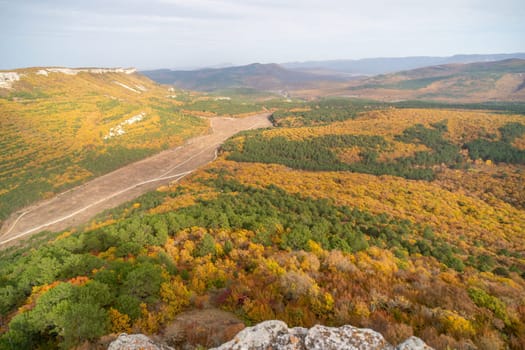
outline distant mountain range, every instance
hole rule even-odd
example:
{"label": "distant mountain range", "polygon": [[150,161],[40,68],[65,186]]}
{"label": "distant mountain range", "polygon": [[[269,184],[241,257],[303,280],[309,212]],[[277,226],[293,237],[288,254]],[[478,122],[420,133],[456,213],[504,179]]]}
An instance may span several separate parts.
{"label": "distant mountain range", "polygon": [[295,89],[301,87],[308,86],[315,82],[324,81],[344,81],[346,79],[334,74],[330,75],[323,75],[297,71],[286,69],[279,65],[275,64],[265,64],[255,63],[250,65],[222,68],[209,68],[191,71],[184,71],[164,69],[140,72],[154,81],[165,84],[172,84],[180,88],[202,91],[211,91],[225,89],[246,88],[250,88],[258,90],[280,90]]}
{"label": "distant mountain range", "polygon": [[[411,99],[420,99],[450,101],[525,101],[525,54],[502,54],[498,55],[461,55],[444,58],[432,57],[382,58],[353,61],[332,61],[278,65],[257,63],[244,66],[188,71],[179,71],[166,69],[140,72],[159,83],[171,84],[184,89],[204,91],[211,91],[235,89],[251,89],[265,91],[288,91],[292,96],[312,98],[322,96],[348,96],[393,101]],[[366,75],[352,76],[354,72],[366,73],[392,70],[396,68],[409,67],[411,69],[401,69],[393,73],[380,74],[371,77]],[[416,68],[412,67],[436,62],[440,64]],[[310,67],[308,71],[295,70],[300,67]],[[510,56],[524,57],[520,58],[507,58]],[[473,63],[464,63],[477,60]],[[500,58],[506,59],[493,61]]]}
{"label": "distant mountain range", "polygon": [[297,62],[284,63],[280,65],[285,68],[298,71],[313,72],[322,72],[325,74],[343,73],[349,75],[374,75],[390,73],[430,66],[459,63],[469,63],[489,61],[496,61],[516,58],[521,59],[525,59],[525,53],[512,53],[510,54],[496,54],[482,55],[478,54],[468,55],[457,55],[446,57],[418,56],[414,57],[378,58],[368,58],[356,60],[337,60],[319,61]]}

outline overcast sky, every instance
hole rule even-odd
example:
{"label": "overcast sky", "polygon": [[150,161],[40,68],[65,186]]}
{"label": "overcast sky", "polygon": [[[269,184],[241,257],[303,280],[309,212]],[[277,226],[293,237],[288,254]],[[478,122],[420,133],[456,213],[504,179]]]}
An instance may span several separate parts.
{"label": "overcast sky", "polygon": [[445,56],[462,53],[502,53],[525,52],[525,0],[146,0],[0,0],[0,69],[34,66],[102,66],[106,67],[131,66],[141,69],[195,67],[210,66],[228,63],[237,64],[336,59],[354,59],[370,57],[431,56]]}

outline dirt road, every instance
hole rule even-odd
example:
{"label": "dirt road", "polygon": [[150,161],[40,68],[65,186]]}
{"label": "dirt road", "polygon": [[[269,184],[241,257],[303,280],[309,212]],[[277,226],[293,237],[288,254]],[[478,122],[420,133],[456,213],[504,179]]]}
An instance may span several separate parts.
{"label": "dirt road", "polygon": [[214,159],[219,145],[227,139],[239,131],[271,126],[269,119],[270,114],[266,113],[243,118],[214,118],[210,119],[212,134],[197,137],[189,140],[183,145],[174,149],[165,151],[141,161],[129,165],[60,194],[50,199],[26,208],[12,215],[4,224],[0,231],[0,248],[28,236],[45,230],[58,231],[84,223],[101,211],[115,207],[138,196],[165,184],[178,180]]}

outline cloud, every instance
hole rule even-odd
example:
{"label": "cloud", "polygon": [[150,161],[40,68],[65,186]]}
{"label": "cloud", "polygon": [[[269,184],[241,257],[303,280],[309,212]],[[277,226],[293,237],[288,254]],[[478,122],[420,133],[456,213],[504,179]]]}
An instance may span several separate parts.
{"label": "cloud", "polygon": [[[19,61],[33,60],[36,65],[69,55],[71,61],[78,59],[78,65],[94,65],[103,60],[111,60],[123,65],[139,65],[172,67],[178,65],[202,65],[224,62],[239,63],[319,59],[353,58],[377,56],[444,55],[467,52],[525,51],[525,44],[523,40],[525,11],[522,0],[450,0],[432,1],[410,0],[203,0],[45,0],[28,0],[10,1],[0,0],[0,47],[5,65],[16,66]],[[103,56],[91,52],[106,52]]]}
{"label": "cloud", "polygon": [[83,26],[72,26],[67,28],[67,31],[76,32],[84,32],[107,33],[148,33],[155,32],[159,31],[160,27],[148,26],[125,26],[127,27],[119,26]]}

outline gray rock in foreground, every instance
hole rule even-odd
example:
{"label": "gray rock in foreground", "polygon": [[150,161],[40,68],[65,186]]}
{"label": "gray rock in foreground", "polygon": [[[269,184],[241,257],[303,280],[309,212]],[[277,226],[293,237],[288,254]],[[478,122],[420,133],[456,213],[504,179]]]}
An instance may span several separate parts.
{"label": "gray rock in foreground", "polygon": [[156,343],[152,340],[146,336],[142,334],[133,334],[129,335],[123,332],[120,336],[109,345],[108,350],[171,350],[175,350],[168,346]]}
{"label": "gray rock in foreground", "polygon": [[284,322],[274,320],[260,323],[253,327],[246,328],[237,334],[234,339],[212,350],[279,350],[431,350],[432,348],[427,345],[420,339],[416,337],[411,337],[396,347],[388,343],[381,334],[370,329],[363,329],[347,325],[337,328],[317,325],[309,329],[301,328],[295,328],[289,329]]}
{"label": "gray rock in foreground", "polygon": [[[336,328],[317,325],[309,329],[298,327],[289,329],[285,322],[274,320],[260,323],[253,327],[246,328],[241,331],[230,341],[212,350],[346,350],[433,350],[420,339],[412,336],[396,347],[388,343],[381,334],[370,329],[357,328],[347,325]],[[145,335],[139,334],[131,335],[121,334],[118,339],[111,343],[107,350],[173,350],[173,348],[155,343]]]}
{"label": "gray rock in foreground", "polygon": [[327,349],[325,350],[346,349],[351,350],[355,349],[370,350],[374,349],[389,350],[395,349],[385,340],[381,334],[369,329],[362,329],[347,325],[336,328],[317,325],[309,329],[305,341],[305,348],[315,350]]}
{"label": "gray rock in foreground", "polygon": [[419,338],[412,336],[396,347],[396,350],[431,350],[434,349],[427,345],[424,341]]}

